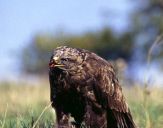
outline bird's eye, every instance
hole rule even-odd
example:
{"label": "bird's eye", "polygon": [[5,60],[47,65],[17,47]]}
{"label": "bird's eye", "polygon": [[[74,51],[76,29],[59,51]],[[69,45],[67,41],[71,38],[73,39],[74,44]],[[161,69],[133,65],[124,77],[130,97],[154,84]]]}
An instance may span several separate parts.
{"label": "bird's eye", "polygon": [[66,58],[61,58],[62,61],[68,61],[68,59]]}

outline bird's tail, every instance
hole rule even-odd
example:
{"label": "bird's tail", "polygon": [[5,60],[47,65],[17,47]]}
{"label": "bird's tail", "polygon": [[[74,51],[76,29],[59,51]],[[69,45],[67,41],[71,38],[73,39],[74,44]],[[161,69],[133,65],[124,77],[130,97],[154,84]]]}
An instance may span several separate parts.
{"label": "bird's tail", "polygon": [[110,110],[110,108],[107,112],[107,128],[136,128],[136,126],[131,115],[130,111],[125,113],[123,112],[119,112],[115,110]]}

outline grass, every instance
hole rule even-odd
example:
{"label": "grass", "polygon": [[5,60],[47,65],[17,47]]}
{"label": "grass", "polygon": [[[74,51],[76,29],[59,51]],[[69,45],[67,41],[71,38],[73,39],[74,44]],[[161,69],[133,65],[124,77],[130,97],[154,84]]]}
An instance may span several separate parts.
{"label": "grass", "polygon": [[[49,86],[43,86],[45,85],[39,86],[31,86],[27,85],[21,86],[16,84],[10,83],[2,83],[0,86],[0,127],[5,128],[31,128],[35,125],[36,127],[43,128],[50,128],[54,126],[54,123],[55,117],[51,107],[46,107],[50,105],[49,96]],[[42,113],[43,111],[44,109],[44,113]]]}
{"label": "grass", "polygon": [[[44,83],[43,82],[41,86],[32,86],[22,83],[20,84],[25,86],[21,86],[17,84],[13,83],[10,83],[4,82],[0,84],[0,128],[34,128],[50,128],[54,127],[55,123],[55,115],[52,110],[52,108],[48,105],[50,105],[49,96],[49,85],[48,83]],[[144,89],[138,86],[133,86],[135,87],[126,88],[128,87],[123,87],[123,91],[125,95],[127,101],[129,105],[135,121],[139,128],[162,128],[163,126],[163,88],[148,88],[148,92],[144,92]]]}
{"label": "grass", "polygon": [[144,88],[138,87],[139,86],[135,86],[131,88],[123,88],[124,92],[125,95],[129,105],[135,121],[138,126],[138,127],[143,128],[162,128],[163,126],[163,100],[162,102],[163,96],[163,88],[152,88],[152,87],[147,90],[149,91],[144,93]]}

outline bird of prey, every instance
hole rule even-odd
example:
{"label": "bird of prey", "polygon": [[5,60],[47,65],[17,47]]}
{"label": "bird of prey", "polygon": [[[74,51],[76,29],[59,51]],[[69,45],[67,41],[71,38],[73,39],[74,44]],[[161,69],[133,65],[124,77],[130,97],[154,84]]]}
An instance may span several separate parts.
{"label": "bird of prey", "polygon": [[[128,106],[122,93],[122,89],[116,77],[115,72],[112,65],[107,61],[96,54],[92,52],[85,50],[86,49],[73,48],[65,46],[61,46],[56,48],[53,53],[50,60],[49,65],[50,95],[52,106],[55,109],[57,118],[57,128],[71,128],[72,126],[77,127],[82,127],[82,126],[90,128],[135,128],[136,126],[134,122]],[[75,121],[74,123],[70,122],[70,117],[73,117]]]}

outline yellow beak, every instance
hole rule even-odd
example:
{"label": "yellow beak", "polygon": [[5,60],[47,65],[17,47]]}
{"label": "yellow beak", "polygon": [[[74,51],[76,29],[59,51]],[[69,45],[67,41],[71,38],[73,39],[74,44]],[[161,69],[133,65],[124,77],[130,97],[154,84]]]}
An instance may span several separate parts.
{"label": "yellow beak", "polygon": [[50,69],[51,68],[60,67],[64,67],[64,65],[62,64],[58,64],[59,62],[59,57],[54,57],[49,64]]}

